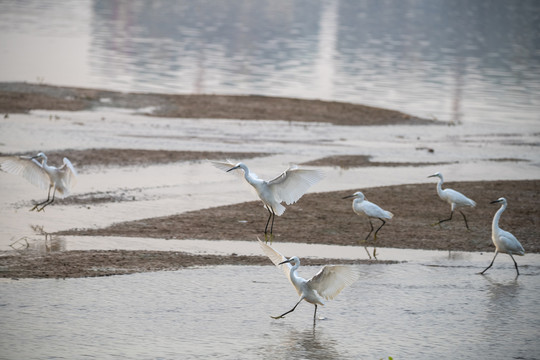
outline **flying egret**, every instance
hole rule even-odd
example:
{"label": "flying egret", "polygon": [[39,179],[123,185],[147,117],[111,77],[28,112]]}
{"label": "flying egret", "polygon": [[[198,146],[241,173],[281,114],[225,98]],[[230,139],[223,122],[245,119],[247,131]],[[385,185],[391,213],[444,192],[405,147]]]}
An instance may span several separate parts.
{"label": "flying egret", "polygon": [[[34,185],[44,189],[48,189],[48,195],[47,200],[36,204],[31,210],[43,211],[45,207],[53,203],[57,191],[62,198],[68,196],[76,181],[77,172],[68,158],[63,158],[63,166],[57,167],[47,165],[47,157],[43,152],[39,152],[36,156],[31,157],[27,156],[13,157],[9,157],[0,160],[0,168],[5,171],[12,174],[20,175]],[[51,200],[51,189],[54,189]]]}
{"label": "flying egret", "polygon": [[[464,195],[452,189],[447,188],[443,190],[441,187],[444,181],[441,173],[439,172],[434,174],[427,177],[438,177],[439,179],[437,186],[437,192],[440,198],[444,201],[448,202],[451,206],[451,213],[449,218],[441,220],[435,223],[431,225],[438,225],[443,222],[452,220],[454,210],[459,208],[468,206],[471,207],[476,207],[476,202],[468,198]],[[466,228],[469,229],[468,223],[465,214],[460,210],[459,210],[465,222]]]}
{"label": "flying egret", "polygon": [[253,173],[249,169],[246,165],[240,162],[235,165],[231,162],[224,162],[212,161],[213,165],[222,170],[229,172],[239,169],[243,170],[245,180],[253,187],[269,213],[264,232],[266,238],[268,231],[268,226],[272,220],[270,231],[270,237],[273,238],[273,227],[275,215],[281,216],[286,208],[280,203],[284,202],[289,205],[299,200],[309,188],[323,178],[323,173],[317,170],[301,169],[293,165],[272,180],[267,181],[260,179]]}
{"label": "flying egret", "polygon": [[[371,228],[364,241],[367,241],[374,229],[371,219],[374,218],[378,219],[382,221],[382,223],[379,228],[375,231],[374,236],[374,241],[377,242],[377,234],[379,231],[386,223],[385,219],[389,220],[393,218],[393,214],[390,212],[382,209],[382,208],[366,199],[363,193],[358,191],[351,195],[343,197],[343,199],[354,198],[352,205],[353,210],[356,214],[367,217]],[[376,257],[376,251],[375,246],[373,252],[373,257],[377,258]],[[370,259],[372,258],[369,252],[365,246],[366,252],[367,252]]]}
{"label": "flying egret", "polygon": [[285,274],[300,296],[299,300],[292,309],[278,316],[271,316],[275,319],[279,319],[294,311],[300,302],[304,300],[315,306],[314,316],[313,320],[315,324],[318,305],[324,305],[326,300],[330,300],[334,298],[347,286],[349,286],[359,279],[360,275],[358,269],[352,266],[338,265],[327,265],[320,269],[318,273],[311,278],[307,280],[297,275],[297,270],[300,265],[300,261],[298,257],[294,256],[288,259],[258,238],[259,244],[264,252],[274,264],[283,270]]}
{"label": "flying egret", "polygon": [[491,204],[502,203],[501,207],[494,216],[492,224],[492,240],[496,248],[494,258],[487,268],[483,270],[480,274],[484,274],[493,264],[495,259],[499,252],[508,254],[513,260],[518,276],[519,274],[518,266],[512,254],[523,256],[525,251],[521,244],[514,235],[500,228],[498,224],[500,218],[507,206],[507,200],[503,197],[491,202]]}

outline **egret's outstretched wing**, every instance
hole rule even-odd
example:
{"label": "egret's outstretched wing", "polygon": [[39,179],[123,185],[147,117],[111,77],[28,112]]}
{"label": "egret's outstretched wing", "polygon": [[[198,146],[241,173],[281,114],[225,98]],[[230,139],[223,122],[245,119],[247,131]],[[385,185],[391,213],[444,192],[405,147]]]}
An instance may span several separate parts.
{"label": "egret's outstretched wing", "polygon": [[69,159],[65,157],[63,160],[63,165],[58,169],[64,173],[63,179],[64,183],[69,190],[70,190],[75,186],[76,182],[76,180],[77,172],[72,164]]}
{"label": "egret's outstretched wing", "polygon": [[231,160],[223,161],[219,161],[209,160],[215,167],[221,170],[226,172],[227,171],[234,167],[236,164],[230,161]]}
{"label": "egret's outstretched wing", "polygon": [[20,157],[10,157],[0,158],[0,168],[6,172],[16,175],[19,175],[23,177],[32,184],[43,189],[48,189],[50,185],[50,181],[49,177],[39,162],[29,157],[22,156]]}
{"label": "egret's outstretched wing", "polygon": [[[237,165],[237,164],[228,159],[225,161],[219,161],[209,160],[215,167],[221,170],[226,172],[232,168]],[[239,168],[231,172],[232,173],[239,177],[243,177],[244,175],[243,171]],[[252,172],[250,172],[251,176],[257,179],[257,175]]]}
{"label": "egret's outstretched wing", "polygon": [[349,286],[359,279],[360,273],[358,269],[352,266],[338,265],[326,265],[319,272],[308,281],[308,284],[320,294],[324,299],[332,299],[338,295],[346,286]]}
{"label": "egret's outstretched wing", "polygon": [[292,204],[301,198],[310,187],[322,179],[324,175],[322,172],[317,170],[301,169],[296,166],[291,166],[291,167],[275,178],[269,181],[268,184],[279,202],[283,201],[288,204]]}
{"label": "egret's outstretched wing", "polygon": [[[277,267],[281,268],[288,280],[292,283],[290,276],[290,270],[293,266],[289,263],[278,265],[283,261],[287,260],[287,258],[267,244],[263,242],[258,238],[259,244],[263,251]],[[300,291],[299,294],[300,296]]]}

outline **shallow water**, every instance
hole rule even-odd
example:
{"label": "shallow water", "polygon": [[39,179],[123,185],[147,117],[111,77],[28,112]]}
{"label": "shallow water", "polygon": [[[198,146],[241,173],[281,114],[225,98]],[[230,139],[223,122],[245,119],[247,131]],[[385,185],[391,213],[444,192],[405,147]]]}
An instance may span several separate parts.
{"label": "shallow water", "polygon": [[[2,281],[0,297],[0,345],[3,357],[32,359],[55,358],[215,358],[265,359],[272,358],[349,359],[407,358],[423,359],[446,358],[534,359],[540,357],[538,303],[540,292],[540,267],[538,263],[521,267],[522,275],[516,279],[512,264],[500,263],[485,276],[475,275],[486,263],[449,260],[435,263],[412,262],[393,265],[361,265],[362,278],[332,301],[319,308],[317,326],[312,325],[313,306],[304,302],[284,319],[274,320],[269,317],[291,309],[298,296],[280,271],[272,266],[223,266],[88,279]],[[311,277],[318,269],[314,267],[300,267],[300,275]]]}
{"label": "shallow water", "polygon": [[92,0],[60,2],[50,0],[0,1],[0,81],[22,81],[145,92],[255,94],[338,100],[390,108],[421,116],[457,122],[537,122],[540,108],[540,31],[536,23],[540,6],[536,0],[500,1],[422,0],[418,1],[338,0],[311,1],[297,0],[174,2],[165,0],[116,2]]}

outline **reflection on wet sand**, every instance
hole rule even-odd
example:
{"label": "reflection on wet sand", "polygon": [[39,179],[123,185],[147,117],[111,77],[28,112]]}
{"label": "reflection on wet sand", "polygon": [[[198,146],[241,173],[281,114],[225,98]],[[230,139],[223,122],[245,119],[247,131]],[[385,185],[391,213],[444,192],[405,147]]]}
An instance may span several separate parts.
{"label": "reflection on wet sand", "polygon": [[[36,236],[24,236],[16,240],[9,245],[13,250],[20,251],[32,251],[42,255],[53,252],[66,251],[66,240],[62,237],[49,233],[44,230],[44,226],[40,225],[31,225],[30,227]],[[40,238],[41,235],[44,238]]]}

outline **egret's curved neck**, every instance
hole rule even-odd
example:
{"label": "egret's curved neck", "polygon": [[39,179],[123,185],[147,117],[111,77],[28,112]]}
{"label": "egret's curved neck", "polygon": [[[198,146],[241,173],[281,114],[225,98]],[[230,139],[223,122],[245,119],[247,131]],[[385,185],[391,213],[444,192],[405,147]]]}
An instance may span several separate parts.
{"label": "egret's curved neck", "polygon": [[501,216],[502,214],[505,210],[507,206],[507,204],[503,203],[501,207],[496,213],[493,219],[492,226],[492,231],[494,231],[499,228],[498,224]]}
{"label": "egret's curved neck", "polygon": [[299,277],[296,272],[300,265],[299,261],[298,261],[291,267],[290,271],[290,275],[291,281],[295,284],[299,283],[300,278]]}
{"label": "egret's curved neck", "polygon": [[246,165],[241,165],[240,167],[244,172],[244,177],[247,182],[252,185],[254,184],[254,179],[251,175],[249,170]]}
{"label": "egret's curved neck", "polygon": [[439,179],[437,185],[437,190],[438,194],[441,194],[442,192],[442,185],[444,181],[442,177],[439,177]]}

